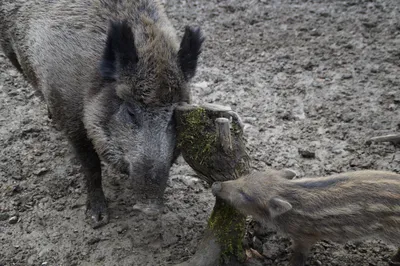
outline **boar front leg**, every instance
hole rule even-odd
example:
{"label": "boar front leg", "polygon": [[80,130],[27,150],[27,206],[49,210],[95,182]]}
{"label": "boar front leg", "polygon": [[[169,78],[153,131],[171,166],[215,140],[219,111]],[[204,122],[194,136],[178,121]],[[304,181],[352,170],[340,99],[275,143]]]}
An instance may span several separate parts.
{"label": "boar front leg", "polygon": [[302,241],[295,240],[294,239],[292,248],[293,250],[293,254],[290,261],[290,266],[305,266],[308,255],[312,244]]}
{"label": "boar front leg", "polygon": [[82,166],[82,171],[85,175],[87,188],[87,199],[86,206],[87,208],[86,213],[90,220],[93,228],[97,228],[108,223],[109,218],[106,201],[102,187],[101,166],[100,160],[98,156],[93,147],[92,143],[87,138],[76,140],[70,140],[75,150],[76,154],[80,161]]}

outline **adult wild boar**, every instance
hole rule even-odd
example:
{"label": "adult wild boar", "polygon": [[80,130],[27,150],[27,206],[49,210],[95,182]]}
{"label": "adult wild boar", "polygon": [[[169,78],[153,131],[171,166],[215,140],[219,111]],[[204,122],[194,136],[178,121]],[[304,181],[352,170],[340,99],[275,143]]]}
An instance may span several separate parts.
{"label": "adult wild boar", "polygon": [[145,198],[143,206],[154,206],[149,204],[162,198],[171,165],[178,155],[173,114],[174,107],[181,102],[188,102],[190,98],[188,82],[194,76],[203,38],[199,29],[187,26],[180,44],[172,26],[166,16],[163,8],[157,0],[1,0],[0,5],[0,40],[2,49],[11,62],[43,97],[53,120],[65,133],[81,163],[87,185],[87,212],[95,228],[108,222],[108,212],[102,186],[100,158],[122,173],[126,173],[134,179],[140,193]]}

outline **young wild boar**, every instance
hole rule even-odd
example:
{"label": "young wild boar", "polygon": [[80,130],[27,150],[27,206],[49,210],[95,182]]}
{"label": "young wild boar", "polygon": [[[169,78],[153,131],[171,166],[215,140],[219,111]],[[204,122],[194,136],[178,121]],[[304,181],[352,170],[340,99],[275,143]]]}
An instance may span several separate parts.
{"label": "young wild boar", "polygon": [[400,175],[394,173],[382,171],[358,171],[317,178],[304,178],[292,180],[287,179],[294,176],[287,171],[269,170],[265,172],[257,172],[236,180],[213,184],[212,189],[213,194],[225,200],[246,215],[252,215],[254,219],[266,224],[274,225],[278,230],[292,238],[293,242],[293,256],[291,262],[292,266],[305,266],[307,255],[312,245],[320,240],[329,240],[341,243],[351,240],[373,238],[377,238],[400,247]]}
{"label": "young wild boar", "polygon": [[178,103],[190,101],[188,82],[194,76],[203,38],[199,29],[187,27],[180,42],[160,3],[156,0],[0,0],[0,43],[3,51],[12,63],[43,96],[53,120],[62,128],[80,160],[86,178],[88,191],[87,212],[95,227],[109,222],[106,201],[102,188],[100,158],[134,179],[144,198],[144,206],[150,202],[159,202],[162,197],[171,165],[177,156],[173,110]]}

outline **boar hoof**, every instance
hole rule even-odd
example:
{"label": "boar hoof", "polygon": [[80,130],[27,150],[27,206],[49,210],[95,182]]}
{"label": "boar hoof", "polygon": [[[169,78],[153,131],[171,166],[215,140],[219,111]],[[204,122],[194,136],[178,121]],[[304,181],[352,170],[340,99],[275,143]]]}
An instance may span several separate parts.
{"label": "boar hoof", "polygon": [[91,225],[93,229],[95,229],[107,224],[109,221],[109,216],[105,197],[102,191],[101,192],[95,193],[91,193],[88,198],[86,214],[90,220]]}

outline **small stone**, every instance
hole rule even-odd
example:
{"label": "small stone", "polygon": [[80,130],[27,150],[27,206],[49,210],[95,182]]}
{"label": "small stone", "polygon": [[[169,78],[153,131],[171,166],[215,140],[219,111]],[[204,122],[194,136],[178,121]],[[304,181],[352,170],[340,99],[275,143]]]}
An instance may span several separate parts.
{"label": "small stone", "polygon": [[125,230],[125,228],[124,228],[120,226],[116,228],[118,229],[116,230],[118,234],[122,234]]}
{"label": "small stone", "polygon": [[18,217],[16,216],[11,216],[13,217],[9,218],[8,222],[10,223],[8,224],[16,224],[18,221]]}
{"label": "small stone", "polygon": [[36,176],[40,176],[48,172],[48,169],[44,168],[41,168],[37,170],[32,173],[36,175]]}
{"label": "small stone", "polygon": [[248,123],[246,124],[254,125],[256,123],[257,119],[256,117],[243,117],[243,123]]}
{"label": "small stone", "polygon": [[12,178],[16,180],[22,180],[22,176],[20,175],[13,175]]}
{"label": "small stone", "polygon": [[380,253],[380,248],[378,247],[374,247],[373,250],[374,253]]}
{"label": "small stone", "polygon": [[198,82],[193,84],[194,87],[202,89],[206,89],[208,87],[209,83],[210,82],[204,81],[200,82]]}
{"label": "small stone", "polygon": [[314,263],[316,266],[321,266],[322,264],[322,262],[318,260],[315,260]]}
{"label": "small stone", "polygon": [[379,66],[375,66],[371,67],[370,71],[372,72],[370,73],[378,73],[379,71]]}
{"label": "small stone", "polygon": [[348,113],[346,114],[344,114],[342,118],[343,121],[348,123],[352,121],[354,118],[354,114]]}
{"label": "small stone", "polygon": [[343,80],[347,79],[351,79],[353,77],[352,74],[346,73],[348,74],[344,74],[342,77]]}
{"label": "small stone", "polygon": [[359,248],[358,250],[359,252],[364,254],[367,253],[367,249],[363,248]]}
{"label": "small stone", "polygon": [[305,158],[315,158],[315,152],[307,149],[301,148],[299,148],[298,151],[301,156]]}
{"label": "small stone", "polygon": [[59,204],[55,206],[55,210],[59,211],[63,211],[65,208],[66,207],[62,204]]}
{"label": "small stone", "polygon": [[104,255],[100,255],[95,259],[99,262],[104,261],[105,257]]}
{"label": "small stone", "polygon": [[87,243],[89,244],[87,245],[93,245],[101,241],[101,239],[97,237],[95,237],[90,239],[89,239]]}
{"label": "small stone", "polygon": [[20,193],[22,191],[22,187],[21,189],[20,185],[15,185],[15,187],[14,185],[12,189],[13,193]]}
{"label": "small stone", "polygon": [[371,128],[372,126],[372,129],[376,130],[380,129],[380,127],[381,123],[378,123],[376,120],[374,123],[373,121]]}
{"label": "small stone", "polygon": [[374,21],[370,21],[362,23],[363,26],[369,29],[377,27],[378,23]]}
{"label": "small stone", "polygon": [[395,110],[397,105],[395,104],[390,104],[388,108],[390,111],[394,111]]}
{"label": "small stone", "polygon": [[321,33],[315,29],[313,29],[310,33],[310,35],[315,37],[320,36],[321,36]]}

